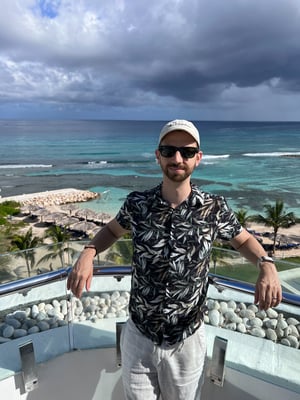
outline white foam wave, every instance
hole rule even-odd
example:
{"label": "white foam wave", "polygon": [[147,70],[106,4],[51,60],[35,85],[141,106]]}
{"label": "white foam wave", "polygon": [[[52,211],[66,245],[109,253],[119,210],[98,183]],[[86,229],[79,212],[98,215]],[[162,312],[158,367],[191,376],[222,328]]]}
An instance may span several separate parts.
{"label": "white foam wave", "polygon": [[265,152],[261,153],[244,153],[243,156],[252,157],[274,157],[291,156],[300,156],[300,152],[270,152],[268,153]]}
{"label": "white foam wave", "polygon": [[107,161],[103,160],[101,161],[90,161],[88,162],[88,166],[91,168],[99,168],[107,164]]}
{"label": "white foam wave", "polygon": [[90,161],[89,160],[88,165],[92,166],[96,166],[100,165],[107,164],[107,161],[103,160],[101,161]]}
{"label": "white foam wave", "polygon": [[210,154],[206,155],[204,153],[203,158],[203,160],[208,160],[221,159],[225,159],[230,157],[230,155],[229,154],[217,155],[208,155]]}
{"label": "white foam wave", "polygon": [[141,157],[148,158],[153,158],[153,153],[149,152],[145,152],[141,154],[143,156]]}
{"label": "white foam wave", "polygon": [[0,165],[0,169],[15,169],[32,168],[50,168],[54,166],[50,164],[8,164],[6,165]]}

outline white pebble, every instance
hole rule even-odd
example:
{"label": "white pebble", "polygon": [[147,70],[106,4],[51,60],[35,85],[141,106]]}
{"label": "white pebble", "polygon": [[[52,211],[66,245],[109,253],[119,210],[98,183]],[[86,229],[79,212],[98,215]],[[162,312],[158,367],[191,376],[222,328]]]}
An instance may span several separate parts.
{"label": "white pebble", "polygon": [[299,347],[299,343],[296,337],[291,335],[286,338],[290,343],[290,346],[297,349]]}
{"label": "white pebble", "polygon": [[31,311],[31,315],[33,319],[34,317],[34,320],[37,316],[39,312],[38,306],[37,305],[33,305]]}
{"label": "white pebble", "polygon": [[300,338],[298,337],[300,336],[298,331],[296,327],[296,326],[291,324],[290,326],[289,324],[290,335],[292,335],[296,337],[296,338]]}
{"label": "white pebble", "polygon": [[38,304],[38,309],[39,311],[43,311],[45,308],[45,304],[46,303],[42,302]]}
{"label": "white pebble", "polygon": [[287,319],[287,323],[290,325],[294,325],[295,326],[299,324],[300,323],[296,318],[290,317]]}
{"label": "white pebble", "polygon": [[266,312],[268,316],[268,317],[272,319],[273,318],[277,318],[278,316],[278,315],[277,311],[271,308],[267,309],[269,310],[266,310]]}
{"label": "white pebble", "polygon": [[256,305],[252,304],[251,303],[248,307],[248,310],[250,310],[254,312],[255,313],[259,312],[258,311],[258,307]]}
{"label": "white pebble", "polygon": [[264,338],[266,335],[265,331],[261,328],[259,327],[255,327],[253,328],[249,331],[251,335],[262,338]]}
{"label": "white pebble", "polygon": [[282,338],[284,339],[281,339],[280,343],[283,345],[285,345],[289,347],[291,346],[290,341],[286,338]]}
{"label": "white pebble", "polygon": [[228,300],[227,306],[228,304],[228,308],[230,308],[234,310],[237,308],[236,302],[232,300],[230,300],[229,302]]}
{"label": "white pebble", "polygon": [[40,332],[40,330],[38,326],[34,326],[28,329],[28,334],[32,334]]}
{"label": "white pebble", "polygon": [[249,321],[249,325],[252,327],[262,327],[263,325],[263,321],[259,318],[256,317],[250,320]]}
{"label": "white pebble", "polygon": [[220,318],[220,314],[218,310],[214,309],[213,309],[208,312],[208,314],[209,320],[211,325],[214,326],[219,326]]}
{"label": "white pebble", "polygon": [[237,327],[236,323],[232,322],[231,322],[227,324],[226,323],[224,327],[229,330],[235,331]]}
{"label": "white pebble", "polygon": [[111,300],[114,301],[120,298],[120,292],[118,291],[114,291],[111,296]]}
{"label": "white pebble", "polygon": [[246,331],[246,327],[244,323],[238,323],[237,326],[237,331],[241,333],[246,333],[247,329]]}
{"label": "white pebble", "polygon": [[271,319],[264,321],[264,326],[266,326],[266,327],[274,330],[275,328],[276,330],[277,324],[277,319]]}
{"label": "white pebble", "polygon": [[13,326],[9,325],[7,325],[3,330],[2,336],[5,338],[9,338],[13,336],[14,332],[14,330]]}
{"label": "white pebble", "polygon": [[271,340],[275,342],[277,341],[277,335],[275,331],[276,330],[270,329],[272,328],[267,328],[266,333],[266,337]]}
{"label": "white pebble", "polygon": [[46,321],[42,320],[37,323],[39,324],[37,324],[41,331],[49,330],[50,328],[50,326]]}
{"label": "white pebble", "polygon": [[27,330],[23,329],[16,329],[14,332],[14,338],[18,338],[23,337],[27,335]]}

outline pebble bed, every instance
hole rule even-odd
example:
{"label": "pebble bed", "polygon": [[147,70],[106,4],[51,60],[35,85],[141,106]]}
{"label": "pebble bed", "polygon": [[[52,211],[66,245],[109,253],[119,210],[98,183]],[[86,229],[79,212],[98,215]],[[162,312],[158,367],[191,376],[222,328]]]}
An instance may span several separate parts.
{"label": "pebble bed", "polygon": [[[94,323],[105,318],[112,318],[127,317],[130,293],[126,291],[122,292],[115,291],[108,293],[91,294],[80,299],[73,297],[69,300],[63,299],[59,300],[55,299],[48,302],[42,302],[6,313],[0,319],[0,344],[31,334],[40,332],[66,325],[70,322],[90,321]],[[300,320],[292,316],[287,316],[271,308],[265,311],[261,310],[254,304],[238,303],[234,301],[219,301],[212,299],[207,299],[205,307],[205,315],[204,322],[211,325],[270,340],[296,349],[300,349]]]}

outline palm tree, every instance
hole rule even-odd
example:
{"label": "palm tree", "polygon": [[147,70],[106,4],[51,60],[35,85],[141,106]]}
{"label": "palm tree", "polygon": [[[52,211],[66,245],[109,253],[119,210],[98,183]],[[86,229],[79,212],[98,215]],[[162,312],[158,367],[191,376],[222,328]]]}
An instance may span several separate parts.
{"label": "palm tree", "polygon": [[242,209],[237,210],[235,213],[235,215],[241,225],[245,228],[247,228],[247,223],[252,220],[252,217],[246,214],[249,212],[247,210],[242,208]]}
{"label": "palm tree", "polygon": [[20,252],[15,256],[19,257],[23,257],[25,260],[28,273],[29,277],[35,264],[35,248],[44,241],[42,240],[43,239],[33,235],[31,227],[24,235],[14,235],[11,244],[12,246],[10,250],[15,251],[20,250]]}
{"label": "palm tree", "polygon": [[269,226],[273,227],[273,254],[275,251],[275,249],[278,231],[281,228],[288,228],[291,226],[296,224],[296,218],[293,212],[286,213],[284,210],[284,204],[282,200],[277,200],[275,205],[269,204],[264,205],[265,212],[265,216],[261,215],[257,215],[252,217],[255,222],[264,224],[265,226]]}
{"label": "palm tree", "polygon": [[211,251],[210,260],[212,261],[214,270],[214,274],[216,274],[217,264],[217,263],[225,265],[228,263],[224,259],[228,258],[232,258],[234,257],[231,251],[228,251],[221,242],[217,241],[214,241],[213,246]]}
{"label": "palm tree", "polygon": [[52,247],[52,251],[47,254],[39,260],[38,265],[47,261],[57,259],[55,258],[59,257],[62,268],[65,265],[64,258],[65,253],[69,254],[72,256],[77,252],[69,246],[67,242],[71,239],[71,235],[66,229],[66,227],[62,228],[56,225],[52,225],[46,230],[45,234],[45,238],[51,239],[53,243]]}
{"label": "palm tree", "polygon": [[[0,254],[0,284],[4,282],[4,281],[8,281],[12,279],[13,277],[10,271],[9,265],[10,263],[10,258],[8,255]],[[1,233],[0,235],[0,244],[1,242]],[[0,253],[1,251],[1,245],[0,247]]]}
{"label": "palm tree", "polygon": [[130,265],[132,261],[133,251],[133,247],[131,238],[131,234],[130,233],[125,235],[122,239],[115,242],[113,246],[110,249],[106,257],[106,260],[112,261],[117,264],[121,264]]}

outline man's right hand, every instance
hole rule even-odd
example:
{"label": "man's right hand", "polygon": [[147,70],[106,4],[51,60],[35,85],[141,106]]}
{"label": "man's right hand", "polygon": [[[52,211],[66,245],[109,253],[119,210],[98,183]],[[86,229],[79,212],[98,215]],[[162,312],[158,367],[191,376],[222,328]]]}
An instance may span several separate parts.
{"label": "man's right hand", "polygon": [[68,277],[67,284],[67,289],[72,291],[77,298],[81,298],[82,293],[85,286],[87,292],[90,288],[93,275],[93,261],[95,254],[95,249],[89,248],[83,250],[75,264],[71,272]]}

